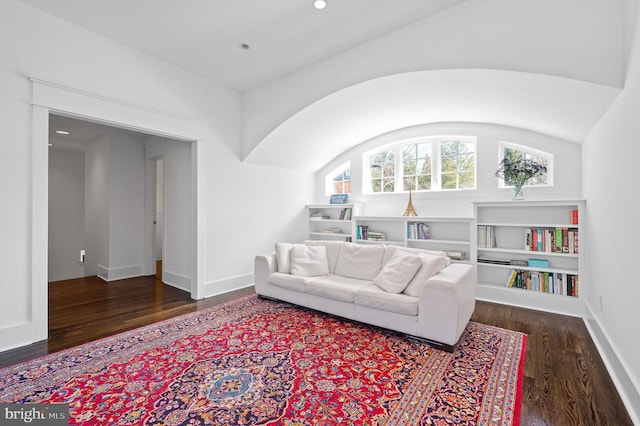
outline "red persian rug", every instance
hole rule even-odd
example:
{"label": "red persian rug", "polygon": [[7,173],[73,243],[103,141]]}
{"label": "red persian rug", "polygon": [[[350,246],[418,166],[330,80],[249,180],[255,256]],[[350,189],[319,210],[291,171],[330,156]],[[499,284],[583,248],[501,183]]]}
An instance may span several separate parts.
{"label": "red persian rug", "polygon": [[455,352],[447,353],[387,331],[289,305],[248,296],[221,305],[12,366],[0,370],[0,403],[69,403],[72,424],[107,425],[376,425],[518,425],[526,335],[520,333],[471,322],[465,331]]}

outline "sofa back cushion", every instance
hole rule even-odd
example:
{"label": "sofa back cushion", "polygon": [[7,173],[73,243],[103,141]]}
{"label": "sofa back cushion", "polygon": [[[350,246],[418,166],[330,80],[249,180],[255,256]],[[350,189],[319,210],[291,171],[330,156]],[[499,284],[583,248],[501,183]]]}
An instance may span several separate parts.
{"label": "sofa back cushion", "polygon": [[380,272],[385,251],[385,245],[362,245],[354,243],[344,243],[339,254],[334,274],[354,278],[373,281],[377,274]]}
{"label": "sofa back cushion", "polygon": [[448,266],[451,262],[450,258],[447,257],[445,251],[432,250],[428,250],[413,248],[397,246],[393,245],[389,245],[386,250],[383,261],[383,266],[397,251],[401,251],[417,255],[421,253],[427,253],[432,255],[445,256],[446,266]]}
{"label": "sofa back cushion", "polygon": [[325,246],[317,246],[295,245],[291,250],[291,275],[304,277],[325,276],[329,274],[327,250]]}
{"label": "sofa back cushion", "polygon": [[291,272],[291,249],[295,246],[303,246],[302,244],[284,243],[276,242],[275,246],[277,265],[277,272],[288,274],[292,273]]}
{"label": "sofa back cushion", "polygon": [[446,256],[423,252],[416,255],[421,259],[422,265],[418,271],[403,292],[405,294],[416,297],[420,297],[425,283],[431,277],[446,267],[450,263],[450,259]]}
{"label": "sofa back cushion", "polygon": [[406,252],[397,251],[382,268],[373,281],[377,286],[390,293],[401,293],[406,287],[422,266],[422,261],[420,257]]}
{"label": "sofa back cushion", "polygon": [[331,274],[335,273],[335,270],[340,251],[345,241],[337,241],[315,240],[305,240],[303,244],[310,246],[322,246],[326,247],[327,251],[329,271]]}

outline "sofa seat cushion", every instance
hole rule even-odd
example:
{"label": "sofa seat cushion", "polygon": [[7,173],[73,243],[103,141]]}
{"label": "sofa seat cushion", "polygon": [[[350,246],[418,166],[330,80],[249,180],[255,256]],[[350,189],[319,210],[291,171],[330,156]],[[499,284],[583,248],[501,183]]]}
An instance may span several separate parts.
{"label": "sofa seat cushion", "polygon": [[354,296],[354,304],[374,309],[406,315],[418,316],[418,309],[419,299],[415,297],[400,293],[400,294],[389,293],[374,284],[359,288]]}
{"label": "sofa seat cushion", "polygon": [[372,284],[372,282],[338,275],[332,275],[325,277],[316,277],[310,280],[307,286],[307,293],[327,298],[338,301],[352,303],[354,302],[354,294],[356,290],[362,287],[367,286]]}
{"label": "sofa seat cushion", "polygon": [[294,276],[294,275],[277,272],[273,272],[269,277],[269,283],[275,286],[287,289],[301,292],[306,293],[306,287],[309,282],[313,278],[309,277]]}

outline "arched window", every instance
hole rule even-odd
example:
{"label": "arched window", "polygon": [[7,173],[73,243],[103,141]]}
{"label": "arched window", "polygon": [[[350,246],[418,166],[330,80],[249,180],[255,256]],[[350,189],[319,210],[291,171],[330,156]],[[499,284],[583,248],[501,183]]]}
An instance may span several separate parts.
{"label": "arched window", "polygon": [[397,143],[364,154],[364,192],[373,193],[382,193],[416,191],[427,191],[476,189],[476,139],[472,137],[445,137],[441,136],[416,139]]}
{"label": "arched window", "polygon": [[337,194],[351,194],[351,169],[350,162],[347,162],[335,169],[325,177],[325,191],[326,195]]}
{"label": "arched window", "polygon": [[[549,153],[525,146],[502,141],[499,144],[499,161],[508,158],[513,160],[522,159],[532,160],[545,166],[547,170],[544,174],[533,178],[526,183],[527,186],[553,186],[553,155]],[[499,183],[499,187],[503,188],[512,186],[512,184],[500,178]]]}

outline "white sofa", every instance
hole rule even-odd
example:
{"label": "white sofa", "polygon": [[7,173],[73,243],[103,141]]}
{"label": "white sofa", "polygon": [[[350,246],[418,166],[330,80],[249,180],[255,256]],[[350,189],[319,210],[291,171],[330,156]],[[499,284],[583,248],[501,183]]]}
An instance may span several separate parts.
{"label": "white sofa", "polygon": [[276,253],[255,256],[255,288],[257,293],[264,297],[280,300],[369,324],[382,327],[423,339],[446,350],[453,350],[475,309],[476,276],[471,265],[462,263],[452,263],[443,252],[414,249],[382,244],[366,245],[337,241],[308,240],[302,244],[276,243]]}

